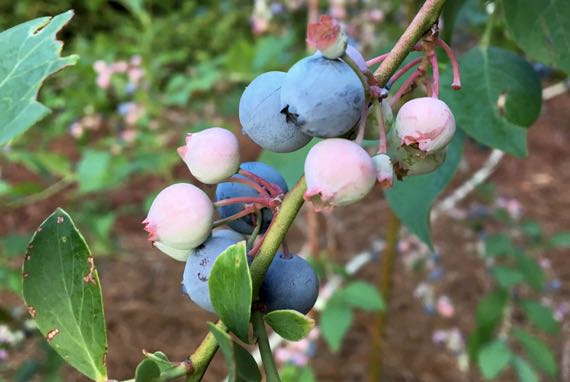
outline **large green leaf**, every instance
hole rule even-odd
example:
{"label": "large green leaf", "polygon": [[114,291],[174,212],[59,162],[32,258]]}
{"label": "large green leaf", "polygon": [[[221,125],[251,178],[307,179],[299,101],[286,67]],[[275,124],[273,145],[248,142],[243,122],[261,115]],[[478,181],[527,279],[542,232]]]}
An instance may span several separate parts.
{"label": "large green leaf", "polygon": [[49,109],[37,101],[36,97],[43,82],[47,77],[66,66],[75,64],[78,58],[76,55],[64,57],[59,56],[63,44],[55,39],[56,34],[73,16],[72,10],[54,17],[42,17],[16,26],[0,33],[0,144],[3,144],[15,136],[22,133],[50,112]]}
{"label": "large green leaf", "polygon": [[556,361],[553,354],[548,345],[538,338],[524,330],[519,328],[515,328],[514,335],[522,346],[529,358],[529,359],[534,365],[542,370],[549,375],[552,376],[556,375],[558,369]]}
{"label": "large green leaf", "polygon": [[97,381],[107,381],[105,361],[107,349],[107,342],[101,291],[98,274],[95,268],[94,261],[85,241],[66,212],[59,208],[41,224],[29,244],[23,268],[23,295],[30,314],[35,320],[39,329],[49,343],[62,357],[65,361],[90,378]]}
{"label": "large green leaf", "polygon": [[345,287],[337,291],[338,296],[344,300],[350,306],[368,311],[377,311],[385,309],[385,303],[382,297],[376,288],[372,284],[361,281],[356,281],[350,283]]}
{"label": "large green leaf", "polygon": [[323,337],[333,352],[339,351],[342,341],[352,323],[353,318],[351,308],[346,304],[344,302],[337,299],[330,299],[321,314],[320,321],[320,329]]}
{"label": "large green leaf", "polygon": [[432,247],[431,232],[429,214],[432,206],[437,197],[451,180],[456,170],[462,155],[463,150],[464,134],[458,130],[448,148],[447,156],[445,162],[435,171],[428,174],[416,176],[408,176],[402,181],[395,181],[394,186],[386,192],[386,197],[393,211],[406,226],[423,241]]}
{"label": "large green leaf", "polygon": [[261,381],[261,375],[254,359],[249,352],[248,352],[238,344],[232,341],[231,337],[225,332],[209,322],[208,325],[210,331],[216,340],[224,355],[228,372],[228,382],[256,382]]}
{"label": "large green leaf", "polygon": [[570,74],[570,1],[566,0],[503,0],[504,14],[507,28],[511,36],[515,41],[525,52],[531,58],[552,66],[559,68]]}
{"label": "large green leaf", "polygon": [[285,339],[291,341],[298,341],[307,336],[315,324],[314,320],[294,310],[277,310],[271,312],[264,316],[264,319],[271,328],[278,334]]}
{"label": "large green leaf", "polygon": [[[463,91],[454,91],[445,85],[441,89],[441,98],[448,103],[454,113],[457,125],[475,139],[484,144],[520,157],[527,155],[526,134],[526,127],[530,126],[538,117],[541,107],[541,88],[539,80],[531,65],[514,53],[497,48],[474,48],[459,58],[462,79]],[[445,70],[440,81],[444,84],[452,82],[451,70]]]}
{"label": "large green leaf", "polygon": [[246,247],[245,240],[229,247],[221,254],[217,258],[212,267],[208,283],[212,304],[216,312],[227,327],[243,341],[248,343],[248,330],[251,312],[252,296],[252,283],[246,253]]}
{"label": "large green leaf", "polygon": [[555,334],[559,332],[560,328],[560,324],[555,318],[551,309],[548,307],[537,301],[529,300],[521,300],[520,303],[522,309],[527,319],[531,322],[538,328],[550,334]]}
{"label": "large green leaf", "polygon": [[478,304],[476,312],[476,330],[469,336],[468,347],[470,358],[477,359],[479,355],[480,349],[491,341],[497,327],[501,321],[508,297],[507,293],[503,289],[499,290],[496,290],[483,298]]}
{"label": "large green leaf", "polygon": [[487,345],[482,348],[478,358],[478,362],[481,373],[485,379],[495,379],[500,373],[508,364],[511,358],[512,354],[508,346],[503,341],[497,340]]}

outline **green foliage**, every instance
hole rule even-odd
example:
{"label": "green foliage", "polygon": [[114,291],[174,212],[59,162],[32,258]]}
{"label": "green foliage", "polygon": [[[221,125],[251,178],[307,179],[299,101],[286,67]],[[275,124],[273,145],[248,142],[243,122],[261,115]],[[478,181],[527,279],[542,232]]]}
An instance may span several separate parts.
{"label": "green foliage", "polygon": [[221,254],[217,258],[212,267],[208,283],[212,304],[218,315],[228,328],[233,332],[243,341],[248,343],[248,330],[251,313],[252,295],[252,282],[246,255],[246,247],[245,240],[241,242],[229,247]]}
{"label": "green foliage", "polygon": [[509,236],[504,234],[490,234],[485,240],[485,255],[490,257],[501,256],[505,256],[512,255],[514,251],[514,244]]}
{"label": "green foliage", "polygon": [[111,155],[107,152],[88,149],[84,153],[82,158],[77,166],[77,178],[79,185],[79,192],[86,193],[96,191],[105,187],[107,183],[106,180],[109,175],[108,171],[111,161]]}
{"label": "green foliage", "polygon": [[491,269],[491,273],[495,279],[496,279],[500,286],[504,288],[510,288],[514,286],[524,280],[524,275],[520,272],[518,270],[507,267],[501,266],[496,266]]}
{"label": "green foliage", "polygon": [[355,308],[358,308],[367,311],[377,311],[385,309],[385,303],[382,296],[379,293],[375,286],[369,283],[361,281],[356,281],[348,284],[337,292],[337,297],[343,300],[347,304]]}
{"label": "green foliage", "polygon": [[90,378],[97,381],[107,381],[105,359],[107,349],[107,342],[102,301],[99,279],[92,256],[83,238],[76,228],[70,217],[65,211],[58,209],[41,224],[30,243],[23,267],[23,293],[26,304],[39,329],[49,343],[62,357],[65,361]]}
{"label": "green foliage", "polygon": [[[431,231],[429,217],[430,210],[437,197],[443,190],[451,180],[456,170],[462,155],[463,149],[464,135],[458,130],[449,146],[445,162],[436,170],[432,173],[418,176],[411,176],[407,177],[402,181],[395,181],[394,186],[385,193],[388,202],[393,211],[406,226],[411,231],[432,248]],[[422,189],[422,193],[417,191]]]}
{"label": "green foliage", "polygon": [[353,317],[351,308],[346,304],[341,301],[330,299],[321,314],[320,321],[320,329],[324,339],[333,352],[337,352],[341,348],[342,341],[352,323]]}
{"label": "green foliage", "polygon": [[550,376],[555,376],[558,370],[555,358],[552,352],[546,343],[524,330],[519,328],[515,328],[514,333],[515,338],[519,341],[531,362]]}
{"label": "green foliage", "polygon": [[288,341],[298,341],[307,336],[315,324],[314,320],[294,310],[278,310],[270,312],[264,316],[264,319],[267,323],[275,332]]}
{"label": "green foliage", "polygon": [[539,377],[533,369],[528,363],[528,362],[523,359],[519,357],[513,357],[513,365],[521,382],[539,382]]}
{"label": "green foliage", "polygon": [[228,372],[228,382],[254,382],[261,381],[261,376],[259,370],[255,361],[248,351],[244,349],[238,344],[232,341],[228,334],[211,323],[208,323],[209,330],[214,336],[224,355]]}
{"label": "green foliage", "polygon": [[564,233],[559,233],[551,237],[549,241],[549,245],[554,248],[570,248],[570,232],[562,232]]}
{"label": "green foliage", "polygon": [[153,382],[157,381],[160,374],[160,369],[157,364],[153,360],[149,359],[145,359],[136,367],[135,374],[135,382]]}
{"label": "green foliage", "polygon": [[503,13],[509,34],[529,57],[545,64],[554,66],[570,74],[570,17],[570,3],[566,0],[503,0],[501,3],[503,7]]}
{"label": "green foliage", "polygon": [[[527,154],[526,141],[526,127],[530,126],[538,117],[541,107],[541,86],[538,78],[532,67],[518,55],[499,48],[482,48],[478,47],[471,50],[459,58],[463,88],[470,91],[456,92],[446,87],[441,88],[441,98],[448,103],[455,116],[457,125],[469,135],[481,143],[507,152],[520,158]],[[451,70],[447,70],[442,75],[441,83],[452,83]]]}
{"label": "green foliage", "polygon": [[288,365],[280,369],[280,377],[282,382],[316,382],[317,380],[311,367],[300,367],[292,365]]}
{"label": "green foliage", "polygon": [[48,76],[65,67],[74,64],[77,60],[77,56],[60,57],[61,45],[55,38],[56,33],[74,16],[72,10],[52,18],[44,17],[19,25],[0,33],[0,56],[2,60],[0,67],[0,95],[0,144],[4,144],[17,135],[22,133],[49,113],[49,109],[36,100],[37,94],[43,82]]}
{"label": "green foliage", "polygon": [[559,332],[560,326],[558,322],[554,317],[552,310],[539,302],[530,300],[524,300],[519,303],[527,319],[532,323],[539,329],[547,333],[551,334],[555,334]]}
{"label": "green foliage", "polygon": [[490,343],[482,348],[479,354],[478,363],[481,373],[485,379],[494,379],[507,367],[512,356],[510,349],[504,342],[498,340]]}

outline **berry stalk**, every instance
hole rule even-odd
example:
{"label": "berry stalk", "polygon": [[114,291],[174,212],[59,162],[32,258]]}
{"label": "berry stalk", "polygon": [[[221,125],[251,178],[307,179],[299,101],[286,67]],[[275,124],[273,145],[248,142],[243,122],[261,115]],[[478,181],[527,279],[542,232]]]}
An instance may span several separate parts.
{"label": "berry stalk", "polygon": [[459,66],[455,55],[447,43],[442,40],[438,38],[436,40],[436,44],[442,48],[443,48],[446,54],[450,60],[452,67],[453,75],[453,79],[452,88],[455,90],[461,90],[461,82],[460,77]]}
{"label": "berry stalk", "polygon": [[263,318],[263,314],[259,311],[254,311],[252,315],[252,323],[254,334],[256,335],[261,357],[263,362],[267,382],[280,382],[280,378],[275,363],[269,342]]}
{"label": "berry stalk", "polygon": [[417,65],[422,61],[423,57],[418,57],[413,60],[407,64],[405,65],[400,69],[391,77],[386,86],[389,90],[397,80],[401,78],[404,74]]}
{"label": "berry stalk", "polygon": [[257,183],[263,187],[269,192],[271,196],[277,196],[283,193],[283,190],[277,185],[267,181],[263,178],[258,176],[251,172],[240,168],[239,173],[240,174],[252,180]]}
{"label": "berry stalk", "polygon": [[261,196],[270,196],[269,191],[264,188],[257,183],[248,179],[241,178],[237,177],[232,177],[225,181],[226,182],[235,183],[239,183],[244,184],[258,191]]}

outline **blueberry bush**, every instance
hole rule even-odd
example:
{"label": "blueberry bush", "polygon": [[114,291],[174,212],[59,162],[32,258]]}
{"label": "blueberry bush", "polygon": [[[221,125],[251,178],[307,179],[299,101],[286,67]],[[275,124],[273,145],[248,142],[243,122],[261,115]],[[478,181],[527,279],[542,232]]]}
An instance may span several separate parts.
{"label": "blueberry bush", "polygon": [[[173,25],[168,2],[153,5],[127,0],[115,2],[111,10],[98,3],[80,5],[78,12],[88,13],[104,8],[111,18],[122,12],[133,18],[118,32],[121,37],[136,39],[140,51],[107,52],[108,60],[92,60],[90,76],[99,89],[89,102],[78,96],[81,87],[65,89],[66,66],[83,65],[76,54],[63,56],[56,33],[73,27],[73,11],[27,21],[0,33],[0,140],[9,159],[56,181],[45,189],[27,192],[0,180],[0,194],[11,204],[25,203],[58,192],[72,183],[78,186],[71,204],[81,205],[83,196],[118,187],[133,174],[151,173],[168,178],[172,165],[181,159],[196,183],[174,182],[163,190],[148,188],[147,217],[141,222],[155,250],[183,264],[181,289],[191,302],[217,316],[219,321],[204,323],[205,338],[185,360],[171,361],[163,351],[146,352],[128,381],[202,381],[218,348],[224,356],[229,381],[315,381],[310,367],[278,367],[287,356],[272,349],[268,328],[289,342],[314,340],[321,335],[333,352],[339,349],[352,322],[355,309],[379,313],[381,329],[387,306],[390,266],[384,266],[386,283],[380,287],[361,281],[351,281],[323,296],[325,274],[317,262],[290,251],[285,239],[303,204],[324,215],[382,193],[390,207],[384,261],[392,262],[401,222],[429,252],[434,249],[430,225],[431,207],[459,168],[466,139],[518,157],[527,155],[527,130],[539,116],[542,101],[540,76],[526,58],[549,65],[560,77],[568,73],[570,26],[568,1],[500,1],[487,3],[485,26],[473,22],[477,45],[457,58],[450,46],[459,14],[477,21],[478,7],[469,1],[425,0],[392,45],[366,60],[354,41],[355,30],[338,4],[321,16],[309,5],[309,23],[290,21],[290,31],[277,38],[267,36],[249,45],[240,26],[249,21],[255,34],[279,27],[282,4],[255,0],[252,16],[240,9],[230,12],[230,2],[193,2],[183,6],[181,13],[200,20]],[[548,279],[535,254],[545,248],[570,246],[566,232],[548,237],[536,222],[511,220],[499,211],[490,217],[508,228],[483,237],[483,251],[493,288],[477,305],[475,326],[466,344],[452,348],[478,367],[478,374],[487,381],[498,378],[509,370],[522,382],[559,377],[561,369],[547,338],[561,331],[555,311],[541,300]],[[88,378],[98,382],[113,380],[107,369],[107,336],[101,284],[92,251],[70,215],[59,207],[36,230],[26,248],[20,275],[0,262],[0,281],[22,296],[31,319],[47,343],[46,356],[58,357]],[[164,106],[184,106],[195,101],[196,111],[227,96],[243,133],[264,151],[259,161],[245,161],[240,154],[241,137],[230,130],[198,122],[176,152],[160,149],[172,136],[160,115]],[[66,157],[48,150],[50,141],[62,133],[62,125],[77,143],[80,158],[73,169]],[[185,33],[206,39],[213,45],[206,53],[195,40],[187,48],[164,56],[153,52],[161,46],[183,38]],[[45,91],[42,104],[37,93],[48,76],[62,69],[60,89]],[[104,210],[108,217],[89,228],[106,236],[118,215]],[[312,50],[302,58],[285,53],[298,38]],[[72,47],[89,62],[99,47],[88,47],[79,38]],[[24,145],[21,137],[36,137],[53,125],[35,151]],[[417,294],[433,306],[433,292],[425,288]],[[375,46],[374,38],[362,33],[362,48]],[[191,75],[176,73],[189,60],[193,63]],[[437,306],[444,314],[453,308],[440,299]],[[260,354],[262,370],[251,353],[254,346]],[[439,341],[452,343],[450,333],[440,333]],[[20,246],[27,238],[3,239]],[[225,16],[214,23],[212,8]],[[205,190],[205,185],[216,186],[213,198]],[[378,369],[371,368],[371,380],[378,380]],[[375,351],[379,363],[382,355],[380,344]],[[315,308],[321,311],[317,321],[311,311]],[[180,30],[160,32],[181,24]],[[85,115],[69,115],[80,108]],[[368,22],[380,16],[369,13]],[[94,21],[92,29],[105,28]]]}

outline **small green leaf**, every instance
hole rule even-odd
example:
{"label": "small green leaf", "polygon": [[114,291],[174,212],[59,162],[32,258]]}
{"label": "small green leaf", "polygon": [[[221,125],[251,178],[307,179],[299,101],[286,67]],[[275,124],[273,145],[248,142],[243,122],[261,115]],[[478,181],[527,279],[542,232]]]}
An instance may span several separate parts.
{"label": "small green leaf", "polygon": [[511,255],[514,250],[514,245],[510,237],[504,234],[492,234],[485,238],[485,255],[490,257]]}
{"label": "small green leaf", "polygon": [[478,359],[480,349],[492,340],[496,329],[502,318],[504,309],[507,301],[507,293],[502,289],[496,290],[483,298],[478,304],[476,312],[476,330],[469,336],[468,347],[470,357],[474,359]]}
{"label": "small green leaf", "polygon": [[519,378],[520,382],[539,382],[539,377],[530,365],[524,359],[515,356],[513,359],[513,366],[516,371]]}
{"label": "small green leaf", "polygon": [[500,266],[496,266],[491,269],[491,273],[500,285],[505,288],[510,288],[524,280],[524,275],[518,271],[511,268]]}
{"label": "small green leaf", "polygon": [[315,382],[317,381],[316,377],[312,368],[307,366],[302,369],[298,379],[296,382]]}
{"label": "small green leaf", "polygon": [[[428,174],[416,176],[408,176],[402,181],[395,181],[394,186],[386,191],[386,197],[392,209],[399,219],[415,234],[424,242],[432,247],[431,230],[429,216],[431,208],[437,197],[452,179],[461,158],[463,150],[464,134],[458,130],[448,148],[447,156],[445,162],[434,172]],[[422,193],[417,191],[422,189]]]}
{"label": "small green leaf", "polygon": [[546,276],[545,276],[544,272],[536,260],[523,253],[519,252],[516,256],[517,265],[519,270],[524,276],[527,283],[533,288],[538,291],[540,291],[544,288]]}
{"label": "small green leaf", "polygon": [[146,358],[136,367],[135,374],[135,382],[157,382],[161,372],[159,367],[154,360]]}
{"label": "small green leaf", "polygon": [[307,336],[315,324],[314,320],[294,310],[277,310],[269,313],[264,316],[264,319],[271,328],[278,334],[285,339],[291,341],[298,341]]}
{"label": "small green leaf", "polygon": [[159,368],[162,373],[166,370],[176,367],[167,357],[163,352],[159,351],[152,353],[145,352],[143,351],[146,358],[154,361]]}
{"label": "small green leaf", "polygon": [[520,302],[520,304],[522,309],[528,320],[534,324],[538,328],[550,334],[555,334],[559,332],[560,328],[560,324],[554,317],[552,310],[539,302],[530,300],[524,300]]}
{"label": "small green leaf", "polygon": [[16,26],[0,33],[0,144],[4,144],[13,137],[22,133],[49,113],[50,109],[36,100],[41,85],[47,77],[65,67],[76,63],[78,56],[60,57],[62,43],[55,38],[56,34],[73,16],[73,11],[69,11],[54,17],[42,17]]}
{"label": "small green leaf", "polygon": [[555,248],[570,248],[570,232],[564,232],[556,234],[550,238],[549,242],[549,246]]}
{"label": "small green leaf", "polygon": [[23,267],[23,293],[26,304],[39,329],[48,342],[65,361],[90,378],[97,381],[107,381],[105,361],[107,342],[100,284],[94,261],[85,241],[74,225],[69,215],[63,209],[58,209],[41,224],[29,244]]}
{"label": "small green leaf", "polygon": [[478,359],[478,362],[481,373],[485,379],[495,379],[505,368],[509,364],[512,354],[508,346],[503,341],[497,340],[483,347],[480,352]]}
{"label": "small green leaf", "polygon": [[248,343],[248,330],[251,312],[252,296],[252,283],[246,256],[246,250],[245,241],[241,242],[229,247],[221,254],[217,258],[212,267],[208,283],[212,304],[216,312],[227,327],[239,337],[243,341]]}
{"label": "small green leaf", "polygon": [[228,382],[242,382],[254,382],[261,381],[261,376],[257,364],[251,354],[244,349],[238,344],[232,341],[230,336],[225,332],[209,322],[208,325],[210,331],[214,336],[224,355],[228,372]]}
{"label": "small green leaf", "polygon": [[514,328],[514,335],[517,339],[524,349],[530,360],[534,365],[542,370],[550,376],[555,376],[558,370],[555,358],[548,345],[538,338],[524,330],[519,328]]}
{"label": "small green leaf", "polygon": [[343,339],[351,325],[353,320],[351,308],[341,301],[329,300],[321,314],[320,325],[321,332],[325,340],[333,352],[336,352],[340,349]]}
{"label": "small green leaf", "polygon": [[382,297],[376,288],[370,283],[359,281],[358,281],[347,284],[347,286],[337,292],[342,299],[348,304],[353,307],[362,309],[368,311],[377,311],[385,309],[385,303]]}
{"label": "small green leaf", "polygon": [[528,237],[534,241],[538,241],[542,238],[543,234],[542,228],[539,223],[533,220],[527,220],[521,224],[521,229],[524,234]]}
{"label": "small green leaf", "polygon": [[77,178],[79,185],[79,191],[85,193],[99,190],[104,188],[107,184],[107,178],[109,174],[108,170],[111,163],[111,156],[110,152],[89,149],[85,150],[81,159],[77,166]]}
{"label": "small green leaf", "polygon": [[[531,65],[514,53],[497,48],[478,48],[470,50],[459,58],[463,88],[470,90],[457,92],[450,89],[450,86],[441,86],[441,98],[448,103],[455,116],[457,125],[469,135],[481,143],[507,152],[518,157],[527,156],[526,129],[538,118],[542,104],[541,87],[538,77]],[[441,84],[448,84],[452,83],[452,74],[450,69],[442,73]]]}

